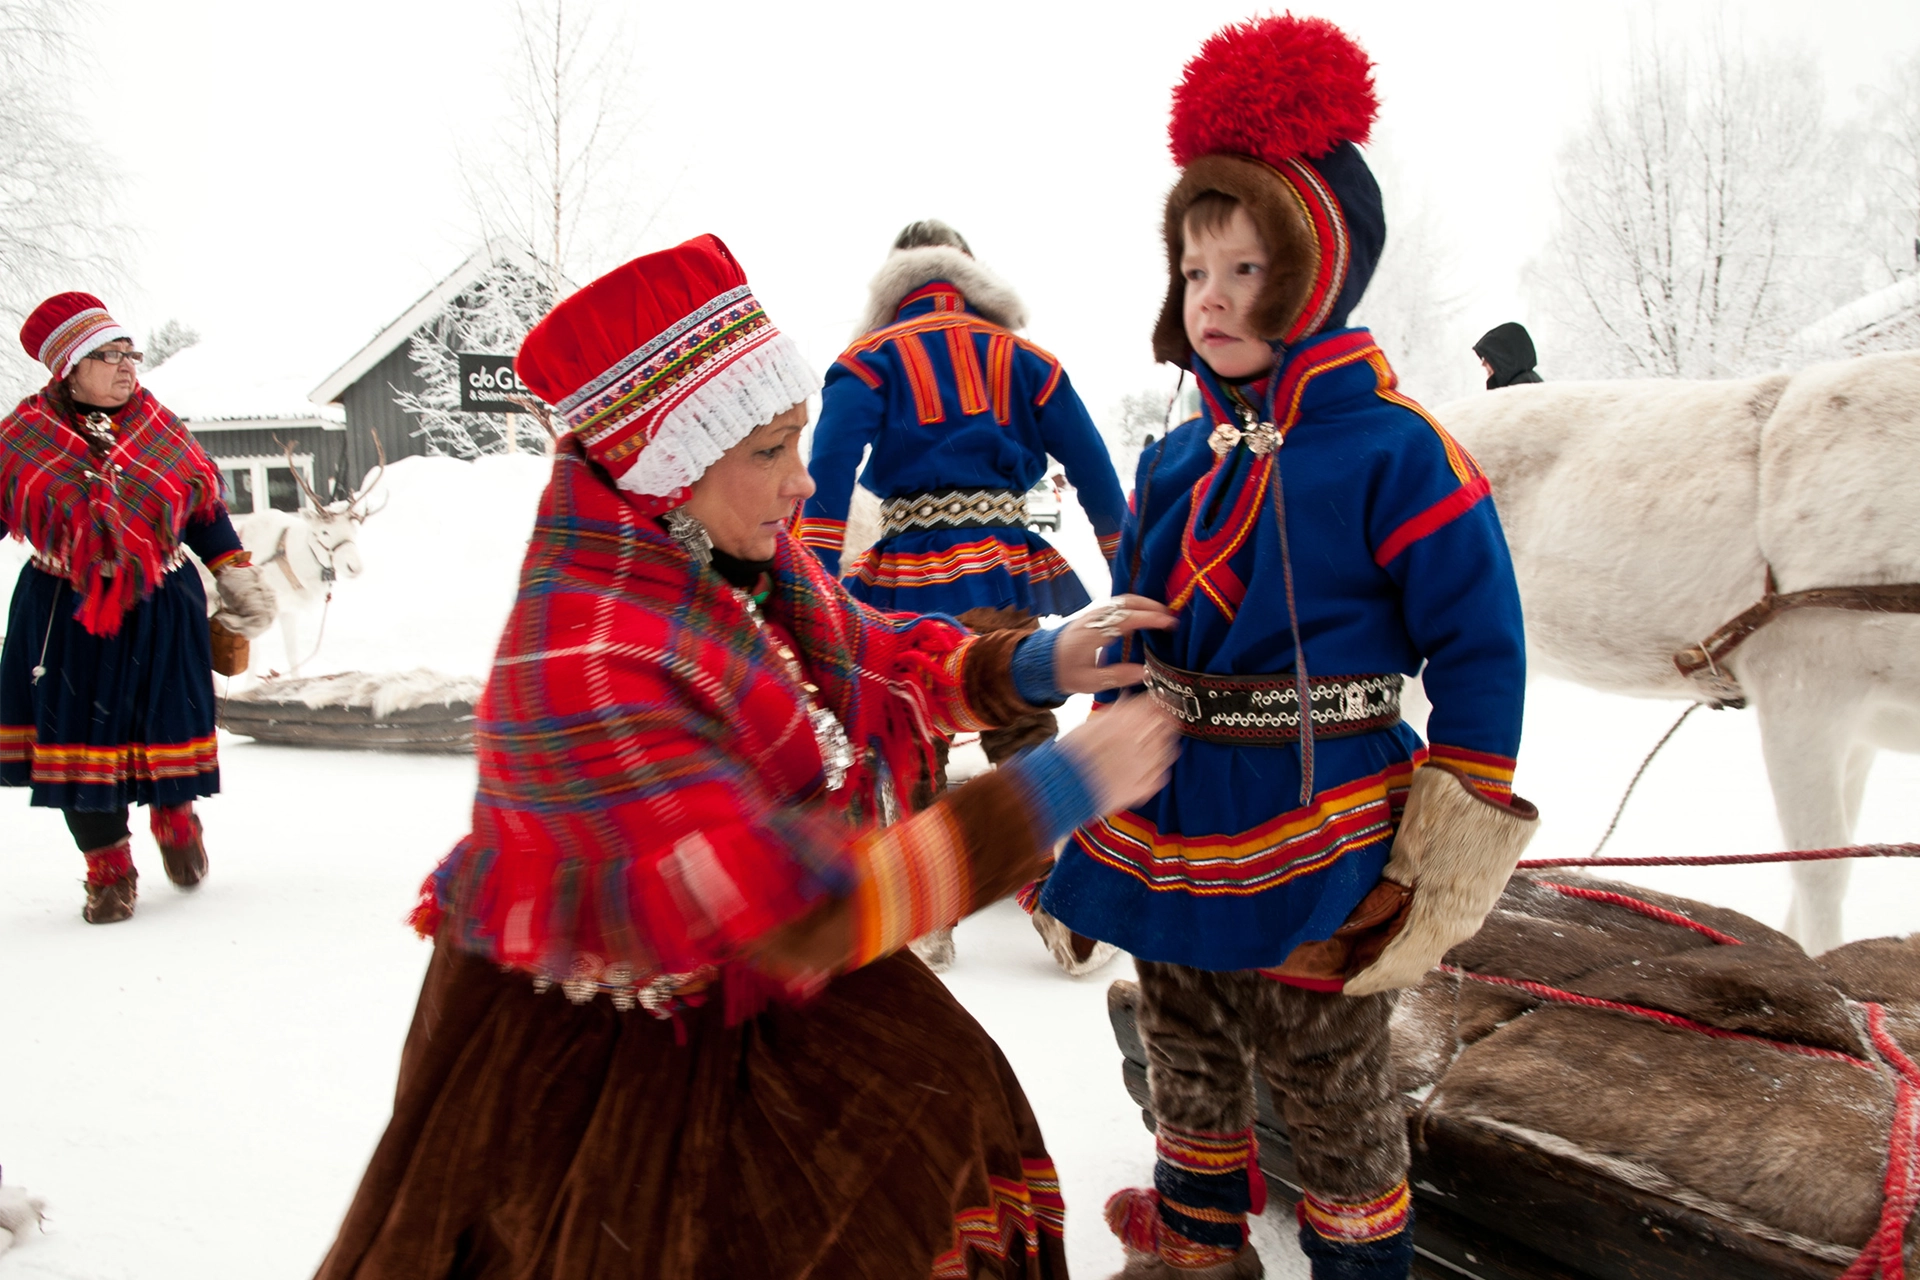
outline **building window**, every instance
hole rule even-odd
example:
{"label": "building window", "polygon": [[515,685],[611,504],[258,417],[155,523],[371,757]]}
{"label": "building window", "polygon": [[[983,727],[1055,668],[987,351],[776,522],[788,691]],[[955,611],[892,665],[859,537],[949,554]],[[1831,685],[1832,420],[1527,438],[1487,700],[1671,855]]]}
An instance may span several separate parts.
{"label": "building window", "polygon": [[[224,458],[217,461],[229,492],[229,510],[235,517],[266,510],[296,512],[304,505],[304,493],[285,457],[267,458]],[[294,455],[293,464],[309,484],[312,480],[312,460],[310,456]]]}

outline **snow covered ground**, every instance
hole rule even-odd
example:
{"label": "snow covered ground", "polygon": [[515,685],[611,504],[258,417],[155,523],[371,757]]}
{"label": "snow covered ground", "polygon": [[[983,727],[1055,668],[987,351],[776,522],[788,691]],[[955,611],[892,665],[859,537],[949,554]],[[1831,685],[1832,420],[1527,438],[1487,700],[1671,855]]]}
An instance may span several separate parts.
{"label": "snow covered ground", "polygon": [[[213,874],[194,896],[174,893],[143,830],[135,838],[146,890],[131,922],[105,929],[80,922],[80,862],[56,813],[29,808],[21,791],[0,791],[0,966],[10,998],[0,1025],[0,1162],[7,1178],[50,1200],[49,1230],[0,1257],[0,1280],[184,1280],[210,1276],[297,1280],[318,1265],[387,1116],[399,1053],[428,951],[401,923],[422,877],[465,828],[474,774],[470,760],[295,750],[223,738],[224,794],[203,804]],[[394,504],[364,531],[367,573],[339,589],[316,673],[340,669],[483,671],[511,594],[542,466],[526,458],[467,464],[413,459],[389,469]],[[1104,1019],[1104,987],[1131,971],[1124,959],[1079,982],[1054,970],[1024,916],[1005,902],[962,924],[950,986],[1002,1044],[1028,1091],[1064,1180],[1071,1261],[1080,1276],[1106,1276],[1120,1261],[1098,1211],[1111,1190],[1149,1178],[1152,1144],[1121,1084],[1119,1055]],[[1628,777],[1679,709],[1542,681],[1532,688],[1518,786],[1546,815],[1534,854],[1585,854],[1604,826]],[[1751,713],[1696,714],[1649,772],[1608,852],[1714,853],[1779,847]],[[1920,867],[1903,861],[1860,864],[1848,902],[1849,938],[1920,930]],[[1784,869],[1635,872],[1628,878],[1782,922],[1788,889]],[[1920,837],[1920,757],[1882,755],[1868,789],[1860,839],[1896,841]],[[1256,1231],[1273,1276],[1304,1276],[1288,1216],[1274,1212]],[[1070,501],[1061,547],[1086,573],[1099,562],[1090,531]],[[470,485],[490,495],[476,518]]]}

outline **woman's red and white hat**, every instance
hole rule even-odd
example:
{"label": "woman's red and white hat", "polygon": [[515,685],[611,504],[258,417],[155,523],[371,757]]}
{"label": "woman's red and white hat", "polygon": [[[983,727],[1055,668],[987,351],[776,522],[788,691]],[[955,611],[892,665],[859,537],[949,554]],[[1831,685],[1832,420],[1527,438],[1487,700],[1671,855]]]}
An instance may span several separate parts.
{"label": "woman's red and white hat", "polygon": [[46,299],[28,316],[20,333],[21,343],[28,355],[43,364],[58,378],[64,378],[78,360],[105,345],[116,340],[133,340],[130,333],[114,321],[99,298],[85,292],[65,292]]}
{"label": "woman's red and white hat", "polygon": [[677,505],[691,485],[721,454],[771,419],[819,390],[822,382],[790,338],[776,328],[754,295],[737,260],[717,237],[704,234],[674,248],[632,260],[560,302],[524,340],[515,363],[520,380],[558,410],[589,455],[608,469],[621,489]]}

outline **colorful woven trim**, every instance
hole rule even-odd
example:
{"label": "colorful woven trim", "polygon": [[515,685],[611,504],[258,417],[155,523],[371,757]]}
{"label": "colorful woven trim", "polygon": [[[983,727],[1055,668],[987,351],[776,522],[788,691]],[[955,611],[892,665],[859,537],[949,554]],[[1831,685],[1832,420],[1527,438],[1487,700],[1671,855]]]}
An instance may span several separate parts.
{"label": "colorful woven trim", "polygon": [[1312,228],[1319,251],[1313,284],[1299,316],[1281,339],[1289,346],[1319,331],[1325,325],[1343,288],[1351,255],[1349,232],[1338,201],[1319,173],[1308,164],[1289,158],[1274,169],[1296,196]]}
{"label": "colorful woven trim", "polygon": [[1023,542],[1011,543],[992,536],[917,555],[890,553],[882,555],[877,547],[869,549],[851,574],[870,587],[899,590],[949,584],[973,575],[1001,571],[1036,584],[1074,572],[1066,560],[1050,547],[1033,548]]}
{"label": "colorful woven trim", "polygon": [[154,805],[149,808],[149,827],[156,841],[163,849],[179,850],[192,846],[198,838],[194,826],[192,802],[175,805]]}
{"label": "colorful woven trim", "polygon": [[1236,1251],[1246,1241],[1248,1214],[1265,1210],[1265,1182],[1257,1161],[1258,1146],[1252,1128],[1228,1134],[1189,1130],[1161,1122],[1156,1129],[1155,1187],[1161,1219],[1176,1235],[1198,1243]]}
{"label": "colorful woven trim", "polygon": [[1405,801],[1415,762],[1405,762],[1316,795],[1311,806],[1286,812],[1244,834],[1189,837],[1159,832],[1149,820],[1127,811],[1082,827],[1072,838],[1079,849],[1099,863],[1129,874],[1156,891],[1210,895],[1252,895],[1324,869],[1349,853],[1389,840]]}
{"label": "colorful woven trim", "polygon": [[65,378],[79,359],[111,342],[122,339],[132,341],[132,334],[117,324],[104,308],[88,308],[78,312],[58,327],[43,341],[37,357],[56,377]]}
{"label": "colorful woven trim", "polygon": [[217,744],[214,734],[182,744],[150,744],[134,743],[111,746],[39,744],[34,726],[0,725],[0,763],[28,763],[35,785],[88,785],[115,786],[130,780],[154,780],[192,777],[217,770]]}
{"label": "colorful woven trim", "polygon": [[87,868],[86,881],[90,885],[103,886],[115,883],[133,874],[134,867],[130,854],[130,842],[125,838],[117,843],[104,849],[85,852],[84,856]]}
{"label": "colorful woven trim", "polygon": [[1361,1244],[1377,1241],[1405,1230],[1409,1224],[1411,1205],[1409,1184],[1404,1179],[1386,1193],[1371,1200],[1356,1203],[1323,1199],[1307,1191],[1295,1207],[1298,1220],[1324,1239],[1338,1243]]}
{"label": "colorful woven trim", "polygon": [[1503,803],[1511,803],[1516,762],[1511,757],[1430,743],[1426,762],[1446,765],[1466,775],[1471,784],[1485,796]]}
{"label": "colorful woven trim", "polygon": [[794,536],[804,545],[814,550],[839,553],[844,546],[846,533],[846,521],[829,519],[821,517],[803,517],[797,520],[793,528]]}
{"label": "colorful woven trim", "polygon": [[1111,534],[1098,536],[1097,541],[1103,558],[1111,561],[1116,556],[1121,538],[1121,532],[1117,530]]}
{"label": "colorful woven trim", "polygon": [[931,1280],[967,1280],[973,1273],[966,1265],[965,1254],[969,1248],[998,1261],[1005,1261],[1012,1252],[1015,1239],[1020,1240],[1029,1254],[1036,1252],[1041,1232],[1056,1238],[1063,1238],[1065,1210],[1057,1172],[1049,1160],[1022,1159],[1020,1180],[989,1176],[989,1204],[960,1211],[955,1218],[954,1241],[951,1249],[934,1260]]}
{"label": "colorful woven trim", "polygon": [[856,968],[904,948],[912,940],[958,921],[966,913],[972,887],[961,833],[945,808],[936,807],[865,839],[858,853],[865,866],[853,892],[854,954],[851,966]]}
{"label": "colorful woven trim", "polygon": [[556,406],[593,457],[617,475],[622,489],[662,496],[692,483],[720,454],[776,415],[819,390],[819,381],[791,341],[776,328],[747,285],[742,285],[714,298],[646,343]]}
{"label": "colorful woven trim", "polygon": [[206,564],[208,571],[216,575],[230,568],[252,566],[251,552],[243,548],[218,555]]}
{"label": "colorful woven trim", "polygon": [[972,490],[941,490],[883,500],[881,513],[883,538],[911,531],[982,527],[1025,527],[1028,515],[1025,491],[976,488]]}

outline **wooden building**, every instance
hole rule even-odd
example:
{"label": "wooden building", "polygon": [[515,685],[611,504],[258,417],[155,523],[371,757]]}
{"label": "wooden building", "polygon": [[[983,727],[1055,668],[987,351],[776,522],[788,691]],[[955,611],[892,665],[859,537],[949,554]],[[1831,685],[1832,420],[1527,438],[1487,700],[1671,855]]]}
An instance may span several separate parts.
{"label": "wooden building", "polygon": [[427,440],[417,434],[416,420],[395,402],[400,393],[424,393],[410,356],[411,340],[475,285],[498,262],[508,262],[536,276],[545,270],[528,252],[509,246],[483,245],[310,392],[309,400],[322,411],[335,411],[344,414],[346,473],[362,477],[377,461],[372,437],[377,436],[388,460],[431,453]]}
{"label": "wooden building", "polygon": [[291,473],[287,454],[290,446],[293,464],[320,493],[345,493],[362,475],[349,469],[345,417],[338,408],[314,406],[303,392],[311,373],[284,368],[286,356],[276,349],[254,350],[243,344],[213,338],[175,354],[161,366],[142,375],[142,383],[184,423],[224,473],[230,492],[230,509],[236,517],[267,509],[294,511],[302,504],[302,491]]}

